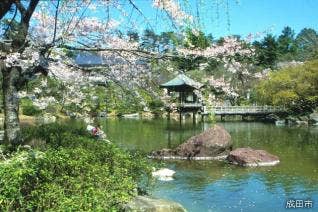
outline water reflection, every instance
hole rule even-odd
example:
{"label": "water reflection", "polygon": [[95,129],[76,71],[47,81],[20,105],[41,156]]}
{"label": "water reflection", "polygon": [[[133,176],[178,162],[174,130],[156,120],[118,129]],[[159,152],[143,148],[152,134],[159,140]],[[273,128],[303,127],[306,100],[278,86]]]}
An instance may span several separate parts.
{"label": "water reflection", "polygon": [[[278,127],[268,124],[256,123],[226,122],[221,123],[231,134],[234,147],[248,146],[259,149],[263,149],[279,156],[281,163],[275,167],[247,168],[238,167],[222,162],[213,161],[208,162],[198,161],[173,161],[167,162],[167,166],[177,171],[175,180],[170,182],[158,182],[152,191],[153,195],[170,199],[180,202],[190,211],[235,211],[239,210],[250,211],[284,211],[285,201],[290,198],[311,199],[318,204],[318,127]],[[180,127],[177,121],[169,124],[164,120],[106,120],[103,125],[110,139],[125,148],[136,149],[146,152],[158,149],[176,147],[190,137],[208,128],[210,124],[200,124],[194,125],[187,123]]]}

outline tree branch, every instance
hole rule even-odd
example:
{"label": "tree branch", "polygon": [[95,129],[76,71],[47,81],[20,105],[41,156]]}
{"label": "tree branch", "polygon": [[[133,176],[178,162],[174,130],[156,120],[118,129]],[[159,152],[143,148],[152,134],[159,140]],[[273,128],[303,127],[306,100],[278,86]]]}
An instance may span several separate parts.
{"label": "tree branch", "polygon": [[0,2],[0,21],[7,13],[8,12],[9,12],[11,7],[13,3],[13,0],[4,0]]}
{"label": "tree branch", "polygon": [[139,49],[127,49],[109,48],[97,48],[81,47],[77,47],[66,45],[61,45],[57,47],[60,48],[64,48],[70,50],[88,52],[99,52],[103,51],[110,52],[125,52],[129,53],[146,58],[155,59],[175,58],[184,58],[182,57],[177,55],[165,54],[161,55],[153,52],[146,51]]}
{"label": "tree branch", "polygon": [[15,0],[14,2],[16,6],[21,14],[21,17],[25,16],[26,10],[22,4],[21,4],[20,0]]}
{"label": "tree branch", "polygon": [[57,29],[57,25],[58,13],[59,8],[60,0],[58,0],[56,7],[55,15],[54,22],[54,30],[53,39],[52,43],[54,44],[55,42]]}
{"label": "tree branch", "polygon": [[13,16],[8,24],[8,25],[4,33],[2,34],[6,35],[10,28],[17,14],[17,10],[18,10],[16,6],[15,11],[14,16]]}
{"label": "tree branch", "polygon": [[129,2],[133,7],[135,9],[139,12],[137,13],[141,13],[140,14],[146,21],[150,27],[150,29],[154,31],[153,27],[152,26],[147,18],[142,12],[136,5],[133,1],[134,0],[129,0]]}
{"label": "tree branch", "polygon": [[28,27],[29,23],[29,22],[32,15],[35,9],[39,2],[39,0],[31,0],[31,1],[27,9],[23,15],[22,13],[22,19],[21,19],[24,24],[27,24]]}

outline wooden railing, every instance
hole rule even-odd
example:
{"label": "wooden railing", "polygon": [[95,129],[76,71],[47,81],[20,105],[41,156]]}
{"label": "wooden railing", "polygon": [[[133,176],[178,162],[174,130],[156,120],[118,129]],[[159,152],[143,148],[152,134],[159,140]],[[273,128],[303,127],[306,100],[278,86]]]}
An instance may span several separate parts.
{"label": "wooden railing", "polygon": [[273,106],[205,106],[204,107],[202,103],[194,102],[196,103],[173,103],[165,107],[170,108],[170,110],[177,110],[177,108],[189,109],[194,108],[194,110],[201,109],[203,115],[211,114],[220,115],[251,115],[276,113],[285,111],[285,107]]}
{"label": "wooden railing", "polygon": [[282,112],[286,110],[282,107],[274,106],[215,106],[213,107],[203,107],[203,113],[213,113],[217,115],[233,115],[238,114],[236,115],[245,114],[264,114]]}

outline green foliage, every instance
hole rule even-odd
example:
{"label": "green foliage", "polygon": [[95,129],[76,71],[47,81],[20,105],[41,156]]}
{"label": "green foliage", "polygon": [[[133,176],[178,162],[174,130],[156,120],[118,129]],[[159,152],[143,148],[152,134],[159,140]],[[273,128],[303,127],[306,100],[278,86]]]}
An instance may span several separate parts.
{"label": "green foliage", "polygon": [[[42,76],[28,82],[26,86],[26,90],[29,92],[34,90],[34,88],[39,88],[41,89],[41,93],[37,95],[39,95],[39,97],[47,96],[51,96],[58,100],[61,100],[63,96],[63,92],[65,88],[65,87],[62,82],[59,81],[53,78],[44,76]],[[46,85],[45,86],[41,84],[43,80],[46,81]]]}
{"label": "green foliage", "polygon": [[142,111],[142,109],[141,105],[138,104],[137,99],[133,99],[131,96],[130,100],[126,101],[122,101],[117,105],[116,109],[116,113],[119,117],[120,116],[124,114],[135,113],[141,111]]}
{"label": "green foliage", "polygon": [[303,61],[309,60],[316,59],[318,58],[318,36],[317,32],[313,29],[309,28],[305,28],[301,30],[301,32],[297,35],[296,40],[295,39],[298,48],[298,52],[297,59]]}
{"label": "green foliage", "polygon": [[48,105],[46,109],[45,108],[46,113],[56,114],[57,113],[59,109],[59,105],[57,104],[52,104]]}
{"label": "green foliage", "polygon": [[[94,87],[88,87],[84,89],[82,89],[82,91],[86,96],[83,103],[84,107],[88,108],[92,111],[90,111],[91,115],[96,116],[96,114],[102,111],[105,111],[107,106],[106,103],[107,100],[108,102],[108,98],[107,93],[105,87],[101,86],[98,86]],[[77,111],[77,107],[74,103],[73,105],[71,104],[69,109],[71,109],[71,111]]]}
{"label": "green foliage", "polygon": [[289,27],[288,26],[284,28],[281,35],[277,38],[279,56],[281,61],[291,60],[295,58],[297,51],[297,47],[294,36],[295,36],[295,34],[293,30]]}
{"label": "green foliage", "polygon": [[149,102],[149,107],[152,112],[156,115],[161,115],[163,111],[162,110],[163,106],[164,108],[164,103],[160,100],[159,99],[155,99]]}
{"label": "green foliage", "polygon": [[149,104],[150,109],[156,110],[155,109],[161,108],[165,105],[164,104],[161,100],[152,100]]}
{"label": "green foliage", "polygon": [[140,40],[140,47],[144,49],[153,51],[166,52],[170,50],[171,49],[175,49],[175,47],[181,43],[181,40],[179,36],[174,32],[168,31],[170,32],[163,32],[160,34],[156,34],[153,30],[149,29],[146,29],[143,33],[143,35],[139,37],[139,35],[135,32],[128,32],[128,36],[130,39],[135,41]]}
{"label": "green foliage", "polygon": [[141,39],[141,48],[145,49],[149,51],[156,51],[160,49],[159,46],[159,44],[160,36],[156,34],[153,30],[149,29],[146,29],[143,34],[142,38]]}
{"label": "green foliage", "polygon": [[274,67],[277,61],[278,55],[278,44],[274,36],[269,34],[260,42],[257,41],[253,43],[256,49],[257,59],[257,65],[260,65],[266,67]]}
{"label": "green foliage", "polygon": [[285,105],[291,112],[296,113],[304,114],[310,112],[318,106],[318,60],[315,60],[296,67],[291,67],[275,72],[270,73],[269,79],[261,82],[256,88],[257,95],[258,97],[258,101],[264,104],[279,105]]}
{"label": "green foliage", "polygon": [[113,84],[110,84],[108,88],[107,87],[106,96],[107,108],[108,112],[114,112],[119,116],[123,115],[121,114],[133,113],[137,112],[142,111],[143,108],[141,104],[140,98],[136,98],[136,96],[134,92],[134,90],[125,90],[122,88]]}
{"label": "green foliage", "polygon": [[207,36],[201,31],[197,31],[195,34],[192,29],[187,29],[186,32],[186,40],[185,47],[189,48],[193,48],[194,47],[204,49],[211,45],[212,37],[211,35]]}
{"label": "green foliage", "polygon": [[21,34],[19,34],[20,28],[20,27],[19,23],[15,20],[6,19],[2,19],[0,23],[0,26],[5,33],[4,32],[3,37],[6,39],[10,39],[12,40],[17,39],[21,39],[23,38]]}
{"label": "green foliage", "polygon": [[120,210],[121,205],[137,194],[137,188],[146,184],[141,185],[139,182],[146,183],[151,170],[148,162],[139,155],[126,152],[111,144],[85,136],[83,124],[68,123],[64,124],[50,124],[24,131],[27,140],[36,137],[43,139],[47,142],[45,151],[33,150],[16,152],[8,159],[0,162],[0,211],[22,210],[43,211],[43,210],[62,211],[115,211]]}
{"label": "green foliage", "polygon": [[282,31],[282,32],[277,39],[271,35],[267,35],[263,40],[254,42],[253,44],[256,50],[257,58],[256,64],[260,66],[273,68],[278,61],[290,61],[294,60],[299,61],[304,61],[316,59],[318,58],[318,36],[317,32],[313,29],[307,28],[302,29],[300,33],[296,37],[294,32],[291,27],[286,26]]}
{"label": "green foliage", "polygon": [[32,100],[26,98],[22,98],[24,99],[21,99],[21,104],[20,102],[21,106],[22,112],[23,115],[34,116],[41,114],[41,110],[38,107],[34,106]]}
{"label": "green foliage", "polygon": [[83,136],[89,136],[88,132],[86,130],[86,126],[84,122],[83,122],[71,120],[66,122],[60,123],[53,123],[45,125],[41,125],[33,127],[22,128],[22,133],[24,137],[25,142],[29,142],[33,139],[38,139],[44,141],[49,146],[53,148],[58,148],[61,146],[65,146],[70,145],[74,142],[69,143],[69,140],[72,140],[72,135]]}

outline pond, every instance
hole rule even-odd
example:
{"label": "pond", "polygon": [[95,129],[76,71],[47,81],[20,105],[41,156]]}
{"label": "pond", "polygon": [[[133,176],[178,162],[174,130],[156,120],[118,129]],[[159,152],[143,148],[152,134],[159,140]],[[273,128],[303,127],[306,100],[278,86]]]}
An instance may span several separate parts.
{"label": "pond", "polygon": [[[154,196],[169,199],[180,203],[189,211],[286,211],[286,201],[291,200],[298,201],[300,207],[302,201],[312,201],[313,205],[311,209],[297,209],[297,211],[318,211],[318,127],[280,127],[270,124],[247,122],[225,122],[217,124],[223,125],[231,135],[234,147],[251,147],[265,150],[278,156],[281,162],[278,166],[270,167],[242,168],[219,161],[166,161],[166,166],[176,171],[175,180],[166,182],[158,180],[150,192]],[[212,124],[206,123],[201,123],[194,125],[186,122],[181,128],[177,122],[168,123],[164,120],[140,120],[118,119],[108,119],[102,124],[110,140],[125,148],[136,149],[146,152],[163,148],[173,148],[180,144],[188,138],[208,128]]]}

